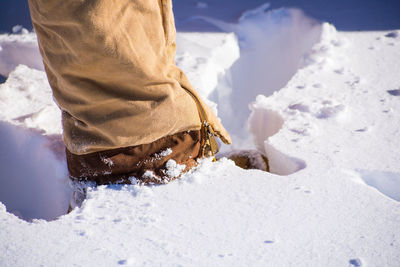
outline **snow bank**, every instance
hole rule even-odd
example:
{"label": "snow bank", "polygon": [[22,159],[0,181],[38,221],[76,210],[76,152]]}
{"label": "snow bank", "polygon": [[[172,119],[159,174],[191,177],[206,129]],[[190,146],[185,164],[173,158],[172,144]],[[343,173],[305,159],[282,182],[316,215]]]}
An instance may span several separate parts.
{"label": "snow bank", "polygon": [[251,106],[253,112],[250,116],[248,121],[249,125],[249,130],[253,138],[253,141],[258,151],[259,151],[269,159],[270,172],[279,175],[289,175],[305,168],[306,164],[303,160],[288,156],[274,148],[274,146],[269,142],[269,138],[278,133],[281,129],[284,123],[282,116],[279,113],[269,109],[267,105],[260,105],[260,100]]}
{"label": "snow bank", "polygon": [[64,155],[64,147],[61,137],[62,130],[61,125],[61,112],[52,99],[52,93],[45,74],[37,45],[36,35],[20,28],[20,34],[0,35],[0,74],[9,75],[5,83],[0,84],[0,142],[1,158],[0,201],[6,205],[8,211],[26,220],[39,219],[52,220],[66,213],[68,209],[71,196],[71,192]]}
{"label": "snow bank", "polygon": [[19,65],[9,76],[6,82],[0,85],[0,120],[23,126],[41,131],[47,135],[59,135],[62,133],[61,122],[61,112],[52,99],[52,93],[45,73],[28,67],[24,65]]}
{"label": "snow bank", "polygon": [[[5,186],[20,183],[12,188],[4,187],[12,193],[11,201],[0,207],[0,238],[0,266],[53,265],[114,266],[118,265],[259,266],[400,266],[400,207],[398,199],[398,175],[400,171],[399,104],[400,39],[395,31],[343,33],[328,24],[314,25],[308,18],[297,16],[292,8],[267,12],[263,6],[256,10],[247,12],[231,34],[197,34],[182,35],[178,61],[198,87],[218,105],[223,117],[244,108],[251,102],[250,131],[256,147],[269,156],[273,172],[289,176],[279,176],[257,170],[242,170],[225,157],[215,162],[202,160],[199,167],[175,181],[163,186],[115,185],[88,188],[87,197],[82,206],[52,222],[34,220],[32,224],[19,219],[5,210],[18,210],[24,216],[22,208],[14,208],[21,198],[37,204],[44,197],[51,197],[51,193],[28,199],[29,194],[37,191],[34,185],[45,184],[40,192],[59,191],[52,201],[59,204],[57,209],[40,216],[55,218],[67,206],[68,187],[62,182],[65,172],[64,160],[50,154],[59,147],[60,138],[58,134],[50,149],[46,145],[51,139],[5,124],[0,127],[0,147],[2,151],[1,179]],[[51,95],[31,93],[29,78],[38,89],[45,83],[43,73],[21,65],[2,88],[0,114],[4,120],[25,126],[41,110],[37,105],[41,97],[44,106],[51,104]],[[232,73],[243,57],[255,64],[242,64],[241,84],[251,84],[253,78],[259,81],[259,92],[253,87],[245,89],[250,93],[261,93],[255,98],[246,98],[246,91],[235,91],[230,87],[241,72]],[[288,75],[285,64],[296,74],[282,87],[264,91],[261,77],[251,76],[252,72],[270,76],[271,80],[284,82],[283,76]],[[248,118],[244,114],[242,119],[232,116],[232,134],[239,137],[247,132],[236,125],[245,125]],[[260,51],[259,62],[256,55],[245,49],[252,46]],[[43,121],[38,120],[36,128],[46,132]],[[238,28],[248,22],[240,38]],[[3,178],[16,173],[18,177],[10,180]],[[212,9],[213,5],[209,1],[203,10]],[[235,93],[243,97],[233,103]],[[283,71],[273,75],[275,66]],[[17,172],[10,170],[9,166],[18,166]],[[314,37],[322,39],[313,46]],[[265,41],[265,46],[257,44],[257,40]],[[45,203],[40,205],[45,211],[48,207]],[[275,64],[266,60],[276,58]],[[18,112],[19,119],[10,112]],[[191,52],[185,54],[185,45]],[[32,113],[26,105],[32,105]]]}
{"label": "snow bank", "polygon": [[0,168],[1,172],[0,187],[0,201],[5,204],[8,211],[26,220],[39,219],[53,220],[67,212],[72,191],[69,186],[69,179],[63,154],[58,153],[63,146],[61,140],[43,136],[39,133],[30,130],[19,128],[4,122],[0,122]]}
{"label": "snow bank", "polygon": [[[258,94],[269,95],[283,87],[303,63],[304,56],[319,39],[321,31],[320,24],[314,20],[305,16],[299,9],[288,9],[268,10],[269,4],[264,4],[258,8],[243,13],[237,24],[231,24],[205,17],[198,17],[223,29],[226,33],[178,33],[176,62],[179,67],[185,70],[189,78],[196,87],[199,93],[221,118],[227,129],[231,132],[236,148],[249,148],[252,142],[248,139],[247,122],[250,112],[248,104],[252,102]],[[25,33],[0,36],[0,44],[3,48],[3,67],[0,67],[0,73],[6,76],[19,64],[23,64],[35,69],[43,69],[34,33]],[[24,124],[29,127],[44,127],[38,121],[44,122],[55,111],[54,107],[47,107],[38,118],[29,116]],[[46,127],[45,131],[52,134],[60,131],[60,129],[50,129]],[[44,81],[42,87],[47,89],[48,85]]]}
{"label": "snow bank", "polygon": [[[327,23],[323,23],[320,34],[321,38],[319,42],[314,45],[302,54],[301,62],[298,72],[290,80],[286,86],[279,92],[270,97],[263,95],[259,95],[254,103],[250,104],[251,114],[248,119],[249,129],[255,145],[257,149],[266,155],[270,160],[271,168],[271,172],[282,175],[288,175],[305,168],[307,165],[304,160],[287,155],[279,151],[274,143],[275,140],[279,139],[283,150],[288,151],[294,151],[287,148],[290,142],[295,143],[309,136],[318,135],[318,130],[317,123],[313,121],[333,118],[338,121],[346,121],[346,106],[333,98],[324,98],[317,100],[311,97],[302,95],[294,102],[290,102],[289,106],[281,107],[282,100],[293,99],[293,92],[300,92],[304,90],[306,86],[303,82],[303,78],[302,73],[308,71],[308,69],[317,66],[322,70],[322,65],[326,68],[332,68],[333,72],[341,68],[335,61],[331,61],[330,57],[334,55],[332,48],[342,46],[346,43],[343,39],[339,39],[335,28]],[[316,82],[311,85],[318,92],[326,85]],[[290,89],[290,95],[285,95],[286,89]],[[278,132],[280,136],[275,136]]]}
{"label": "snow bank", "polygon": [[20,64],[22,64],[38,70],[44,70],[44,68],[38,47],[37,43],[36,34],[32,32],[29,32],[25,29],[15,29],[14,32],[19,32],[19,34],[0,34],[0,75],[7,77],[11,71],[12,71]]}
{"label": "snow bank", "polygon": [[394,172],[377,171],[361,170],[357,170],[362,180],[368,185],[375,188],[382,193],[391,198],[400,202],[400,173]]}
{"label": "snow bank", "polygon": [[177,33],[177,45],[176,64],[181,68],[185,70],[190,81],[195,85],[198,92],[203,98],[208,99],[213,92],[217,89],[219,77],[224,77],[230,68],[240,57],[240,51],[236,35],[232,33]]}
{"label": "snow bank", "polygon": [[264,4],[258,8],[244,13],[236,24],[232,24],[205,17],[197,17],[215,25],[225,31],[233,31],[238,38],[240,49],[240,57],[220,80],[216,91],[210,98],[218,104],[219,110],[219,115],[232,135],[234,142],[239,148],[248,147],[251,142],[243,142],[249,135],[247,129],[247,122],[250,112],[248,104],[252,102],[258,94],[269,95],[283,87],[303,63],[303,57],[320,38],[321,30],[320,24],[304,15],[299,9],[286,9],[268,10],[269,4]]}
{"label": "snow bank", "polygon": [[[286,81],[293,71],[300,66],[302,57],[319,35],[319,26],[312,20],[306,17],[299,10],[287,9],[267,11],[268,5],[264,5],[257,9],[244,13],[237,24],[223,25],[224,29],[234,31],[230,33],[177,33],[178,49],[176,59],[177,65],[185,71],[204,99],[225,117],[225,121],[232,122],[236,125],[245,125],[248,113],[247,106],[258,93],[270,94]],[[0,119],[11,123],[38,130],[48,136],[54,136],[54,140],[61,141],[61,132],[60,111],[52,100],[52,94],[45,75],[37,46],[35,34],[22,29],[19,33],[0,36],[0,43],[3,49],[0,56],[4,58],[0,71],[4,75],[9,75],[7,81],[0,85]],[[270,156],[271,171],[276,174],[287,175],[305,167],[305,162],[287,156],[272,148],[266,148],[257,144],[255,145],[260,151]],[[257,120],[254,115],[251,127],[268,124],[267,128],[259,129],[260,134],[256,143],[261,143],[279,131],[283,121],[277,116],[268,112]],[[31,202],[32,207],[19,213],[25,218],[54,218],[65,212],[65,207],[45,214],[37,214],[39,202]],[[54,151],[60,154],[58,159],[41,145],[34,151],[48,155],[49,164],[64,164],[62,146],[58,146]],[[39,170],[28,165],[27,172],[34,173],[32,180],[47,181],[52,174],[42,176]],[[28,147],[32,142],[46,143],[49,138],[32,135],[29,131],[25,133]],[[14,210],[23,208],[14,208],[13,200],[7,197],[6,206]],[[237,128],[232,130],[233,136],[243,137],[243,132]],[[28,178],[23,174],[15,173],[19,178],[13,180],[21,182]],[[270,78],[274,71],[285,74],[281,77]],[[265,92],[259,88],[266,87],[267,80],[272,83]],[[282,61],[285,54],[290,54],[286,59]],[[279,57],[275,59],[270,56],[275,54]],[[219,25],[222,22],[210,21]],[[214,103],[210,99],[218,102],[218,106]],[[243,81],[250,84],[243,86]],[[65,198],[60,200],[65,205]],[[5,124],[6,129],[12,126]],[[14,157],[17,162],[18,154]],[[20,129],[16,132],[26,131]],[[69,188],[63,188],[67,192]]]}

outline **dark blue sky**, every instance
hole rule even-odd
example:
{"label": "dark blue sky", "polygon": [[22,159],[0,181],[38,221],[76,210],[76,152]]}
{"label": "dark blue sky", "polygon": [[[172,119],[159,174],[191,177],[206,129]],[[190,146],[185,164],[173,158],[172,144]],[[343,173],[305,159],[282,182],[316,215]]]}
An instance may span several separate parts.
{"label": "dark blue sky", "polygon": [[[269,0],[177,0],[173,0],[176,22],[178,30],[216,30],[212,27],[204,24],[199,26],[199,21],[189,23],[187,19],[194,15],[204,15],[232,22],[236,20],[244,10],[256,7],[264,3],[269,2],[272,4],[271,8],[288,7],[298,7],[311,17],[334,24],[337,29],[346,31],[367,30],[387,30],[400,29],[400,0]],[[27,0],[0,0],[0,32],[10,32],[13,25],[19,24],[29,29],[33,28],[30,22]],[[208,4],[208,8],[196,8],[197,2],[203,2]]]}

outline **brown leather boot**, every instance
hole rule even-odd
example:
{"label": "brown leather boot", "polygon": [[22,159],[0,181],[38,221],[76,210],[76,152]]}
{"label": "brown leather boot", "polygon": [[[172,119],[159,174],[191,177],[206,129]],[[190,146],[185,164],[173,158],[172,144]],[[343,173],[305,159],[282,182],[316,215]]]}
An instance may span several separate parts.
{"label": "brown leather boot", "polygon": [[196,165],[200,150],[200,131],[188,131],[161,138],[152,143],[129,147],[97,152],[84,155],[77,155],[73,154],[67,150],[67,160],[69,172],[71,179],[83,181],[92,181],[98,184],[121,183],[129,184],[133,183],[148,184],[161,184],[166,183],[177,178],[183,173],[189,170]]}
{"label": "brown leather boot", "polygon": [[234,150],[222,156],[224,156],[230,159],[235,162],[235,165],[241,168],[246,169],[257,169],[269,172],[269,163],[267,157],[260,153],[259,151],[255,150]]}

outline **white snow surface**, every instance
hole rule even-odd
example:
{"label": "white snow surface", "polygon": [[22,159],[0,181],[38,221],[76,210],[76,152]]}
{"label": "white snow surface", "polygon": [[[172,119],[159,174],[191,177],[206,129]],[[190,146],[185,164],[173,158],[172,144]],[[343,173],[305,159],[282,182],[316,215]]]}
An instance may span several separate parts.
{"label": "white snow surface", "polygon": [[[202,160],[197,168],[168,184],[157,186],[123,185],[89,186],[86,201],[66,215],[72,193],[69,185],[61,137],[60,113],[53,101],[35,42],[25,42],[35,38],[33,33],[0,35],[0,73],[9,77],[0,87],[0,266],[116,266],[120,265],[141,266],[400,266],[400,81],[400,31],[360,32],[337,32],[333,25],[316,22],[295,9],[266,10],[266,5],[243,15],[237,24],[209,21],[231,31],[227,33],[178,33],[177,63],[188,75],[203,97],[215,109],[230,131],[235,142],[232,148],[255,148],[269,157],[271,173],[237,168],[229,159],[223,158],[216,162]],[[181,167],[171,162],[171,173],[179,172]],[[207,9],[207,2],[196,2],[197,7]]]}

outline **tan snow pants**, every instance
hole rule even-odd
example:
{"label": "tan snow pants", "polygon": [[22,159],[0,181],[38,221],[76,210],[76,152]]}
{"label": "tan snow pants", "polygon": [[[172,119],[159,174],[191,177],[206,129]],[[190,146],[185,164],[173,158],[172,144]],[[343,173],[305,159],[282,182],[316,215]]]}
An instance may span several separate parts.
{"label": "tan snow pants", "polygon": [[[62,111],[63,137],[69,155],[80,156],[112,150],[149,144],[168,136],[175,136],[188,131],[200,131],[201,144],[206,134],[218,136],[224,143],[230,143],[230,137],[215,115],[199,96],[182,71],[176,67],[174,59],[176,47],[175,38],[176,34],[171,0],[29,0],[32,21],[37,34],[40,48],[49,82],[53,91],[54,99]],[[210,125],[208,130],[204,130],[204,125]]]}

